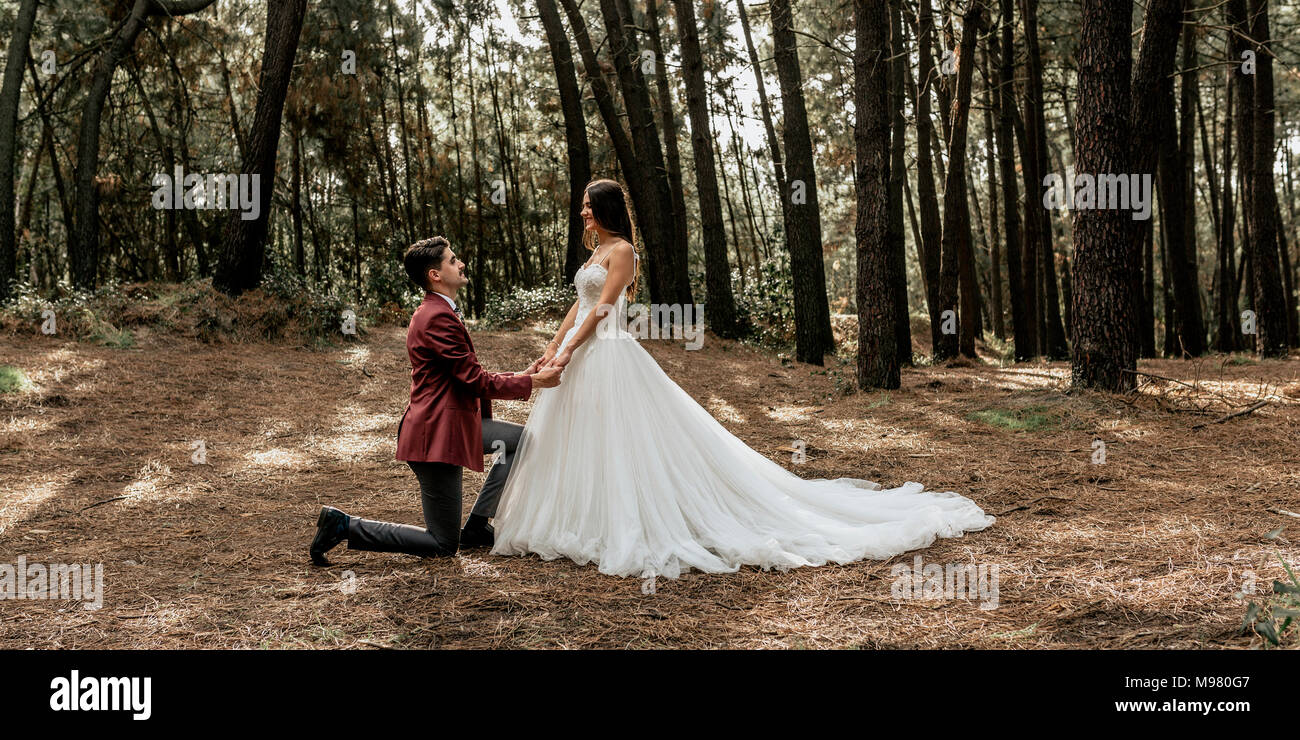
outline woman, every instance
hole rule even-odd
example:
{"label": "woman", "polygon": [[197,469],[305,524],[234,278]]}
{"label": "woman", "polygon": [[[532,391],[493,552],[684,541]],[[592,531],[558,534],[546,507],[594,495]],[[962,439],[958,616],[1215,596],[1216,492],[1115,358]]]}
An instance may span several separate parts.
{"label": "woman", "polygon": [[588,235],[598,238],[591,259],[574,275],[578,296],[540,363],[565,368],[560,386],[540,391],[528,421],[496,515],[494,555],[535,553],[548,560],[563,556],[581,564],[596,562],[602,574],[675,578],[692,567],[705,572],[733,572],[745,564],[777,569],[891,557],[930,544],[937,537],[950,537],[989,526],[994,520],[971,500],[953,493],[927,492],[917,482],[886,490],[861,479],[803,480],[738,440],[667,376],[623,325],[627,300],[634,296],[639,261],[632,240],[633,231],[623,188],[612,180],[595,180],[585,189],[582,214]]}

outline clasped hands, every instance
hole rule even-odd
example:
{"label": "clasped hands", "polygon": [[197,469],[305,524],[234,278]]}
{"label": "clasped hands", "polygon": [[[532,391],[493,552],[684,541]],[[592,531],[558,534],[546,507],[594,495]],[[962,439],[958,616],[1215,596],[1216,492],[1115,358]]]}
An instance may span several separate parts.
{"label": "clasped hands", "polygon": [[571,351],[567,348],[561,352],[556,352],[557,343],[553,339],[548,345],[546,352],[540,357],[533,361],[521,374],[533,376],[533,386],[544,388],[558,386],[564,366],[571,360]]}

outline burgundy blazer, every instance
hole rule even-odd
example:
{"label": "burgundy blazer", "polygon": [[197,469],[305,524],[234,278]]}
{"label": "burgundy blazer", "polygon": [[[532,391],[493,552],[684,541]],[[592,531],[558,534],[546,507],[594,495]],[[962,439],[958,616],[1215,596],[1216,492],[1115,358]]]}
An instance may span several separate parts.
{"label": "burgundy blazer", "polygon": [[429,292],[414,313],[408,326],[407,349],[412,368],[410,398],[398,429],[396,460],[448,463],[483,472],[482,419],[492,419],[490,398],[526,400],[532,391],[532,376],[486,372],[479,364],[467,329],[443,297]]}

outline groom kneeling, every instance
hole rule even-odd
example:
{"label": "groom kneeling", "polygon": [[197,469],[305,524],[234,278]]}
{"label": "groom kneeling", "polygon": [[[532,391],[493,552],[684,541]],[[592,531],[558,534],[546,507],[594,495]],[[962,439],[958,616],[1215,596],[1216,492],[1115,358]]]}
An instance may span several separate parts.
{"label": "groom kneeling", "polygon": [[[352,517],[333,507],[322,507],[309,553],[314,564],[329,565],[324,553],[345,539],[349,549],[406,553],[424,556],[452,556],[461,547],[492,546],[493,534],[488,519],[494,515],[524,426],[492,419],[490,398],[526,400],[533,389],[558,386],[561,368],[539,370],[536,362],[521,373],[488,373],[478,364],[469,334],[455,302],[456,292],[469,281],[463,274],[465,264],[454,255],[446,238],[438,236],[412,244],[404,256],[404,268],[412,280],[427,292],[408,325],[407,347],[412,369],[411,397],[398,429],[397,460],[408,462],[421,487],[425,528]],[[462,468],[483,472],[482,455],[502,452],[487,477],[463,531],[460,527]]]}

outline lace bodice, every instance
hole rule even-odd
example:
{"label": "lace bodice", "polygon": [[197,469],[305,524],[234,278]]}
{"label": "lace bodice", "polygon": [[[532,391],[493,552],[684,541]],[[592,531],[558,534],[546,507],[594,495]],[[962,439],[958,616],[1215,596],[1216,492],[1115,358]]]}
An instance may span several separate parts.
{"label": "lace bodice", "polygon": [[[601,264],[593,264],[581,267],[575,274],[574,283],[578,298],[578,309],[573,326],[566,335],[561,346],[565,346],[590,314],[599,305],[604,287],[608,277],[608,270]],[[625,326],[627,313],[625,294],[620,293],[616,303],[616,310],[613,316],[602,319],[602,322],[615,321],[614,327],[598,327],[597,337],[614,336],[623,333],[618,330]]]}
{"label": "lace bodice", "polygon": [[[578,296],[579,310],[578,316],[585,317],[599,302],[608,274],[603,265],[595,264],[580,268],[575,275],[574,284]],[[581,323],[581,317],[574,323]]]}

